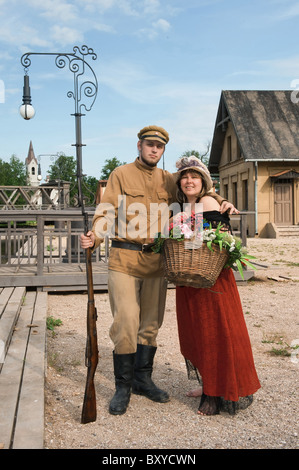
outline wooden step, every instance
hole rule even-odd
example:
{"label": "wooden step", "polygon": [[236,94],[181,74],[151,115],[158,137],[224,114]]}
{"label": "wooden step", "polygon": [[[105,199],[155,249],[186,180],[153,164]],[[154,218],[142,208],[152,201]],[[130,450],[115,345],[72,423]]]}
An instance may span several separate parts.
{"label": "wooden step", "polygon": [[[10,287],[2,289],[0,297],[0,338],[2,353],[5,357],[16,323],[18,319],[19,314],[26,292],[26,287]],[[1,370],[3,362],[0,365],[0,370]]]}
{"label": "wooden step", "polygon": [[281,237],[298,236],[299,236],[299,226],[297,225],[294,225],[290,226],[277,226],[277,230],[280,238]]}

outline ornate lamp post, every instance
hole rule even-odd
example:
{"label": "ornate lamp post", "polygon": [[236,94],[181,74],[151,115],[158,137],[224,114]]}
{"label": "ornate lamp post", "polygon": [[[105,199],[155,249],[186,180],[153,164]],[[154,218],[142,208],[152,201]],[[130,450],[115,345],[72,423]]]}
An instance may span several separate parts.
{"label": "ornate lamp post", "polygon": [[[84,204],[82,192],[82,141],[81,124],[82,108],[84,107],[86,111],[90,111],[96,99],[98,88],[97,79],[93,70],[86,60],[89,55],[95,61],[97,57],[93,50],[84,45],[80,48],[76,45],[73,49],[73,53],[38,53],[28,52],[21,57],[21,63],[25,69],[23,103],[20,110],[22,117],[28,120],[34,116],[34,112],[31,105],[28,70],[31,64],[30,56],[44,55],[55,56],[55,63],[58,68],[63,69],[68,63],[69,69],[73,74],[74,82],[74,90],[67,93],[67,96],[74,99],[75,108],[74,117],[75,115],[76,145],[77,174],[78,190],[78,200],[81,207],[84,220],[84,226],[85,234],[88,230],[88,215],[84,208]],[[96,420],[96,402],[95,395],[94,376],[98,361],[98,352],[96,322],[97,316],[94,299],[91,257],[91,251],[89,247],[86,251],[86,268],[88,295],[87,328],[86,359],[86,366],[88,369],[81,421],[83,423],[91,422]],[[81,82],[80,80],[87,70],[91,73],[92,79]],[[84,101],[89,98],[89,104]]]}

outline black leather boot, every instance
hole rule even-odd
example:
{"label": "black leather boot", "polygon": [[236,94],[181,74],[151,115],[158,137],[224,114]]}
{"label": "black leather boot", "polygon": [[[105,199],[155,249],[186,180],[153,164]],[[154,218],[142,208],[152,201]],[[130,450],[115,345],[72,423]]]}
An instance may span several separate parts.
{"label": "black leather boot", "polygon": [[125,413],[127,409],[130,400],[134,368],[135,359],[136,353],[128,354],[117,354],[113,353],[114,370],[116,391],[111,401],[109,406],[109,410],[110,414],[116,415],[120,415]]}
{"label": "black leather boot", "polygon": [[132,391],[134,394],[143,395],[152,400],[157,402],[164,403],[170,401],[169,395],[164,391],[158,388],[154,383],[151,378],[152,373],[153,369],[153,362],[157,347],[138,344],[137,346],[137,350]]}

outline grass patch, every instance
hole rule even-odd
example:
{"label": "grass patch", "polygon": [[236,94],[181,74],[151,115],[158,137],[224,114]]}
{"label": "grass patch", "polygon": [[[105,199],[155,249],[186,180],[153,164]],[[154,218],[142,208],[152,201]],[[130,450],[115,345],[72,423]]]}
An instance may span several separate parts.
{"label": "grass patch", "polygon": [[264,338],[262,341],[263,344],[271,344],[273,345],[271,349],[267,352],[272,356],[288,357],[291,356],[291,352],[293,348],[284,340],[283,335],[277,333],[270,336]]}
{"label": "grass patch", "polygon": [[287,357],[291,356],[291,352],[288,349],[284,348],[277,348],[273,347],[269,352],[270,355],[274,356],[278,356]]}
{"label": "grass patch", "polygon": [[55,317],[50,316],[48,318],[47,316],[46,325],[48,330],[52,331],[53,335],[56,335],[55,328],[60,326],[63,324],[62,320],[58,319],[53,318]]}

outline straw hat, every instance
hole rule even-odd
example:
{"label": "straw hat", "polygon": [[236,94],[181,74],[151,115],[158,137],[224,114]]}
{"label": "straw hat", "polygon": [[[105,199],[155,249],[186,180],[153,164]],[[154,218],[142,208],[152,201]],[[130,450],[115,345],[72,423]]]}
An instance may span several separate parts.
{"label": "straw hat", "polygon": [[213,183],[208,168],[204,165],[202,161],[193,155],[189,156],[191,157],[184,156],[179,159],[176,163],[177,172],[176,175],[176,181],[178,182],[180,178],[182,172],[186,170],[194,170],[198,172],[206,184],[206,190],[209,191],[213,188]]}

